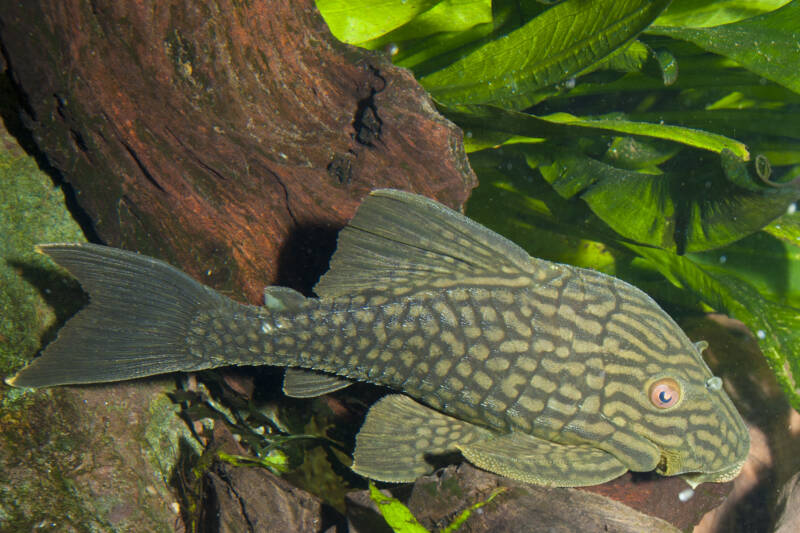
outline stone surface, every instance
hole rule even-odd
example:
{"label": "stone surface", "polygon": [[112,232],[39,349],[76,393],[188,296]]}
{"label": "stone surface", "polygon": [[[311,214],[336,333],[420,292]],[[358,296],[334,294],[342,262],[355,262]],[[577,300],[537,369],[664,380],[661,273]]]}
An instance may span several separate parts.
{"label": "stone surface", "polygon": [[247,452],[235,439],[226,426],[220,422],[215,425],[211,435],[211,440],[199,465],[209,464],[208,468],[203,471],[199,480],[198,510],[195,525],[198,533],[288,533],[292,532],[325,533],[345,532],[341,515],[312,494],[300,489],[261,466],[234,464],[235,460],[227,459],[246,456]]}
{"label": "stone surface", "polygon": [[800,473],[793,476],[784,486],[779,493],[778,502],[778,510],[779,512],[775,527],[775,533],[795,533],[800,530]]}
{"label": "stone surface", "polygon": [[320,501],[264,469],[257,467],[238,467],[218,461],[211,471],[207,472],[204,481],[204,498],[199,533],[237,533],[245,531],[255,533],[318,532],[335,530],[335,526],[323,527],[323,515]]}
{"label": "stone surface", "polygon": [[[702,520],[704,515],[724,502],[733,489],[733,483],[705,483],[698,486],[693,493],[685,492],[691,487],[679,476],[663,477],[656,474],[629,473],[601,485],[581,488],[580,490],[602,495],[650,516],[657,517],[684,531],[689,530]],[[692,494],[689,499],[685,499],[685,494]]]}
{"label": "stone surface", "polygon": [[132,385],[97,386],[86,389],[65,388],[13,396],[5,391],[0,417],[0,531],[62,531],[66,532],[145,531],[183,531],[181,507],[172,487],[172,469],[191,437],[185,425],[176,415],[177,408],[162,391],[168,386],[164,380]]}

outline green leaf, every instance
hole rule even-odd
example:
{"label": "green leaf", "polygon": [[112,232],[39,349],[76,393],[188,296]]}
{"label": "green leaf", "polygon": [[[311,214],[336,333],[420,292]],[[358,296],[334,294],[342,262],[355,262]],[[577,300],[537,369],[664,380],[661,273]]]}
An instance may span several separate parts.
{"label": "green leaf", "polygon": [[[751,146],[754,152],[765,156],[774,166],[796,165],[800,165],[800,140],[769,139],[768,141],[762,140],[754,141]],[[788,172],[790,176],[800,175],[800,167]]]}
{"label": "green leaf", "polygon": [[759,345],[785,394],[795,409],[800,409],[800,329],[800,308],[779,304],[764,297],[746,280],[720,269],[712,273],[688,257],[682,257],[658,249],[629,245],[630,248],[648,260],[668,278],[675,279],[684,287],[695,293],[713,308],[743,321],[756,336]]}
{"label": "green leaf", "polygon": [[617,257],[603,242],[614,242],[617,235],[609,229],[588,210],[586,204],[578,199],[564,199],[527,164],[524,148],[507,146],[494,150],[485,150],[470,155],[470,162],[482,185],[474,190],[467,205],[467,215],[524,247],[531,255],[558,262],[593,268],[609,274],[616,274]]}
{"label": "green leaf", "polygon": [[705,27],[716,26],[736,22],[777,9],[786,4],[790,0],[674,0],[667,10],[655,21],[654,25],[667,26],[696,27]]}
{"label": "green leaf", "polygon": [[735,134],[740,138],[750,135],[760,135],[783,136],[800,140],[800,110],[790,109],[783,111],[751,110],[738,110],[724,109],[707,111],[690,109],[682,111],[664,111],[640,113],[631,113],[630,118],[643,121],[662,120],[666,122],[692,127],[703,127],[725,135],[731,135]]}
{"label": "green leaf", "polygon": [[[662,175],[646,174],[613,167],[574,150],[550,150],[548,157],[554,157],[553,162],[539,166],[543,176],[565,199],[577,195],[587,203],[594,213],[622,236],[637,242],[681,253],[719,248],[755,232],[785,212],[787,208],[799,195],[796,188],[772,188],[764,185],[758,179],[749,177],[755,191],[730,181],[713,162],[692,169],[687,167],[689,159],[675,161],[676,170],[668,170]],[[546,160],[530,146],[528,149],[539,163]]]}
{"label": "green leaf", "polygon": [[365,42],[385,34],[405,24],[420,14],[435,6],[440,0],[317,0],[316,5],[334,36],[341,41],[352,44]]}
{"label": "green leaf", "polygon": [[446,104],[471,103],[505,103],[513,106],[528,105],[512,102],[519,97],[564,80],[606,57],[632,40],[658,16],[668,4],[670,0],[598,0],[590,2],[579,0],[565,0],[542,13],[523,26],[480,47],[443,69],[423,77],[420,82],[437,100]]}
{"label": "green leaf", "polygon": [[548,121],[583,128],[600,129],[608,133],[614,133],[636,135],[673,141],[693,147],[719,153],[727,149],[743,160],[749,160],[749,152],[744,144],[735,140],[718,134],[705,131],[666,124],[632,121],[619,118],[588,117],[582,118],[565,113],[556,113],[541,118]]}
{"label": "green leaf", "polygon": [[491,23],[476,25],[468,30],[457,32],[443,32],[421,39],[395,45],[392,39],[393,46],[397,46],[397,52],[393,57],[393,62],[397,65],[413,70],[418,77],[423,73],[437,70],[453,61],[447,55],[459,53],[466,48],[477,47],[482,39],[494,31]]}
{"label": "green leaf", "polygon": [[[671,51],[674,55],[680,71],[671,88],[682,92],[664,93],[665,85],[663,78],[641,73],[632,73],[618,79],[593,81],[590,77],[577,80],[574,88],[555,96],[554,98],[576,100],[579,96],[600,95],[613,96],[615,103],[625,102],[620,97],[630,93],[648,95],[652,98],[657,97],[666,104],[670,102],[669,95],[677,95],[680,103],[680,112],[669,106],[659,106],[658,111],[673,111],[677,114],[702,110],[719,98],[733,91],[739,91],[747,96],[782,106],[800,101],[797,94],[779,85],[769,82],[757,75],[733,64],[729,59],[708,53],[688,56],[679,54],[673,49],[684,42],[668,39],[666,43],[654,43]],[[598,107],[609,110],[608,99],[596,99]],[[706,125],[700,125],[704,130],[714,129]],[[664,122],[671,122],[665,117]],[[646,111],[649,107],[638,111]]]}
{"label": "green leaf", "polygon": [[800,241],[788,242],[773,235],[768,231],[761,231],[723,248],[706,252],[691,254],[692,259],[710,273],[719,272],[745,280],[757,290],[761,296],[778,303],[800,308],[800,249],[797,245]]}
{"label": "green leaf", "polygon": [[606,58],[596,63],[592,68],[595,70],[615,70],[625,72],[635,72],[641,70],[645,64],[650,53],[649,47],[640,41],[633,41],[628,45],[620,49]]}
{"label": "green leaf", "polygon": [[800,46],[800,0],[794,0],[774,11],[737,22],[709,28],[655,27],[648,28],[648,33],[664,35],[689,41],[704,49],[732,59],[747,69],[794,91],[800,93]]}
{"label": "green leaf", "polygon": [[720,153],[724,150],[728,150],[744,160],[749,159],[749,152],[743,143],[715,133],[672,125],[633,121],[620,118],[586,117],[582,118],[566,113],[556,113],[544,116],[538,116],[491,106],[440,106],[440,111],[466,130],[481,128],[533,138],[574,138],[580,135],[603,135],[616,134],[635,135],[673,141],[693,147]]}
{"label": "green leaf", "polygon": [[650,55],[651,51],[649,47],[640,41],[636,40],[627,45],[618,49],[610,55],[580,72],[575,76],[583,76],[591,72],[599,70],[613,70],[623,72],[635,72],[640,71],[647,61]]}
{"label": "green leaf", "polygon": [[779,218],[769,225],[764,228],[766,232],[789,244],[796,246],[800,246],[800,213],[797,212],[797,205],[795,203],[790,205],[785,215]]}
{"label": "green leaf", "polygon": [[452,533],[458,530],[465,521],[471,516],[472,512],[482,507],[490,502],[498,495],[509,489],[506,487],[499,487],[494,489],[490,496],[485,500],[474,504],[462,512],[446,527],[440,530],[440,533]]}
{"label": "green leaf", "polygon": [[217,451],[217,457],[221,460],[237,467],[246,466],[260,466],[276,473],[286,473],[288,470],[288,460],[286,454],[279,450],[272,450],[268,453],[261,457],[252,457],[227,453],[222,451]]}
{"label": "green leaf", "polygon": [[[445,31],[423,38],[398,43],[398,52],[394,59],[396,64],[412,69],[418,79],[444,68],[501,35],[506,34],[520,27],[544,9],[542,5],[535,3],[524,3],[525,9],[517,4],[515,0],[495,0],[491,5],[491,20],[473,26],[463,31]],[[412,21],[409,26],[415,25],[417,21]],[[539,6],[530,10],[530,5]]]}
{"label": "green leaf", "polygon": [[430,36],[444,33],[451,34],[461,34],[479,25],[491,24],[493,19],[491,0],[441,0],[437,5],[415,17],[402,26],[373,40],[359,43],[359,46],[370,49],[384,48],[388,43],[399,47],[395,53],[399,53],[402,43],[419,40]]}
{"label": "green leaf", "polygon": [[377,505],[380,513],[394,532],[399,533],[429,533],[429,531],[420,524],[407,507],[398,500],[392,497],[384,495],[371,481],[369,484],[370,497]]}
{"label": "green leaf", "polygon": [[675,156],[681,149],[675,144],[657,140],[641,139],[630,137],[616,137],[610,144],[604,158],[605,161],[615,167],[630,170],[635,170],[651,174],[664,174],[658,166]]}

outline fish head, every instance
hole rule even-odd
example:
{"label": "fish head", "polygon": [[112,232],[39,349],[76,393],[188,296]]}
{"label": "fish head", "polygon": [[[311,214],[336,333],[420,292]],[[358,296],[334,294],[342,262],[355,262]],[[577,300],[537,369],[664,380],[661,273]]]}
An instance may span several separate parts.
{"label": "fish head", "polygon": [[660,363],[647,364],[648,377],[640,388],[640,400],[646,411],[637,432],[656,446],[661,454],[655,471],[666,476],[680,475],[693,487],[707,481],[722,482],[731,480],[739,474],[749,452],[750,441],[747,427],[724,389],[721,378],[713,375],[700,354],[707,345],[704,341],[693,344],[683,335],[680,357],[673,357],[677,362],[671,364],[669,356]]}

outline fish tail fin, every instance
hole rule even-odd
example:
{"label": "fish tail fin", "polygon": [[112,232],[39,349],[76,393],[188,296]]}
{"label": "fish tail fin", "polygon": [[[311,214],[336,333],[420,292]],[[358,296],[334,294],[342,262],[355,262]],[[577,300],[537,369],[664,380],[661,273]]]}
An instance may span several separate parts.
{"label": "fish tail fin", "polygon": [[118,381],[177,371],[191,371],[215,366],[189,353],[186,338],[193,316],[202,309],[218,309],[222,306],[242,306],[199,283],[184,273],[164,262],[142,255],[110,247],[90,244],[45,244],[37,247],[37,251],[48,256],[75,276],[90,297],[90,303],[75,315],[59,332],[57,338],[36,358],[16,375],[6,380],[8,384],[21,387],[44,387],[56,385]]}

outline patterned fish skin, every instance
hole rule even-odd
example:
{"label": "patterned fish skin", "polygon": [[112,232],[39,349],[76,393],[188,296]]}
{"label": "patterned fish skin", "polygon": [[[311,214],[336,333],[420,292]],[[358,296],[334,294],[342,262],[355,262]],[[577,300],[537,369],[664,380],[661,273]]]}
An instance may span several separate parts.
{"label": "patterned fish skin", "polygon": [[[725,480],[737,474],[750,448],[747,430],[726,394],[705,385],[712,376],[694,345],[667,314],[639,289],[614,278],[593,271],[532,259],[528,276],[510,275],[468,282],[448,278],[434,279],[428,287],[412,291],[400,285],[387,292],[328,300],[308,300],[298,309],[274,314],[252,307],[234,317],[229,312],[198,318],[189,342],[195,356],[216,358],[215,364],[261,364],[276,357],[283,363],[334,373],[350,379],[383,385],[402,391],[443,413],[499,432],[518,431],[563,444],[589,444],[617,456],[629,469],[673,475],[688,472],[706,472],[705,480]],[[681,402],[667,412],[652,405],[648,396],[649,384],[664,377],[674,378],[683,389]],[[208,349],[212,343],[218,347],[216,355]],[[247,354],[234,362],[232,354]]]}
{"label": "patterned fish skin", "polygon": [[329,270],[314,288],[320,298],[306,298],[289,288],[267,287],[263,308],[240,304],[206,287],[166,263],[131,252],[90,244],[50,244],[38,248],[74,275],[89,294],[91,302],[65,325],[43,354],[7,382],[12,385],[35,387],[116,381],[178,371],[192,371],[230,365],[276,365],[321,371],[331,375],[307,373],[293,386],[288,372],[283,389],[306,397],[347,386],[329,375],[384,385],[409,395],[388,395],[371,407],[356,443],[353,470],[384,481],[411,481],[430,468],[425,454],[458,451],[479,467],[520,480],[555,486],[574,486],[602,483],[628,470],[680,474],[691,484],[732,479],[738,474],[749,450],[748,430],[723,389],[701,358],[700,350],[652,299],[624,281],[596,272],[533,258],[510,241],[436,202],[398,190],[373,191],[341,234]]}

